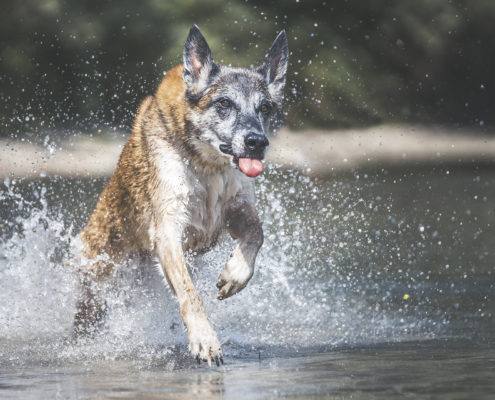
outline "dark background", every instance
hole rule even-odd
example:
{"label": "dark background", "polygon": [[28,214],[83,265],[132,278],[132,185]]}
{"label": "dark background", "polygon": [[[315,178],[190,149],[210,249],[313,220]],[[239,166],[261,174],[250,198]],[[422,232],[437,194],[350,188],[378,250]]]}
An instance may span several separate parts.
{"label": "dark background", "polygon": [[494,121],[495,23],[495,0],[434,0],[300,1],[140,0],[2,0],[0,19],[0,135],[19,138],[42,131],[53,130],[67,134],[74,132],[94,133],[111,129],[128,131],[140,101],[154,91],[164,71],[181,62],[182,46],[192,23],[198,24],[206,37],[217,61],[236,66],[247,66],[260,62],[279,29],[286,28],[291,53],[287,90],[287,123],[292,129],[352,127],[389,122],[428,123],[475,127],[487,130]]}

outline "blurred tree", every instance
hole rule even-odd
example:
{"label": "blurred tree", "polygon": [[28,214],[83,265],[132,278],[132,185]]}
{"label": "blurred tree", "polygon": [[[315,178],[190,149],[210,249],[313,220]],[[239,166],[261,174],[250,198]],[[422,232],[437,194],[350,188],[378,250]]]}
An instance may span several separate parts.
{"label": "blurred tree", "polygon": [[192,24],[197,22],[207,38],[217,61],[240,66],[259,62],[278,31],[284,28],[288,33],[291,56],[287,93],[289,111],[287,121],[292,128],[354,126],[390,121],[432,122],[482,125],[494,121],[492,109],[494,91],[495,37],[494,30],[495,2],[488,0],[419,0],[317,1],[305,0],[275,1],[249,0],[140,0],[2,0],[3,12],[0,16],[0,135],[22,136],[44,130],[53,130],[94,132],[106,126],[128,131],[140,100],[153,91],[166,70],[181,62],[182,45]]}

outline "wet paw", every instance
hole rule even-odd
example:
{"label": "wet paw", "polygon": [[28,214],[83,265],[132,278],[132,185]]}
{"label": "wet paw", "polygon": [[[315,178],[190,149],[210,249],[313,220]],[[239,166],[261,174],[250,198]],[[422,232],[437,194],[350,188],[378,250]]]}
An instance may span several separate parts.
{"label": "wet paw", "polygon": [[235,294],[242,290],[247,284],[253,275],[253,271],[244,263],[237,263],[233,257],[228,263],[226,267],[220,276],[217,285],[216,285],[219,290],[218,299],[222,300]]}
{"label": "wet paw", "polygon": [[214,361],[218,367],[223,362],[221,350],[221,346],[216,334],[207,321],[190,330],[192,331],[189,334],[189,348],[192,354],[197,359],[198,363],[202,360],[206,362],[211,366],[211,362]]}

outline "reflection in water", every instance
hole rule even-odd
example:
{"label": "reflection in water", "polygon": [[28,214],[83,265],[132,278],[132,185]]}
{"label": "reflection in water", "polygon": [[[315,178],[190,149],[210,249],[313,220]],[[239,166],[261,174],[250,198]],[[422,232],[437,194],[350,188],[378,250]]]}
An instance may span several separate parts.
{"label": "reflection in water", "polygon": [[31,367],[20,370],[2,370],[0,377],[0,392],[3,398],[39,399],[42,393],[44,398],[112,399],[117,398],[162,399],[190,399],[199,396],[204,399],[232,398],[247,399],[268,399],[278,397],[310,398],[317,397],[348,399],[378,399],[429,398],[433,392],[436,398],[452,399],[457,398],[492,399],[495,386],[493,371],[495,354],[492,347],[482,346],[463,340],[441,340],[437,341],[399,343],[336,349],[324,353],[312,352],[290,357],[276,357],[264,360],[231,360],[221,368],[191,367],[169,372],[160,367],[140,368],[130,360],[63,365],[63,369],[40,367]]}

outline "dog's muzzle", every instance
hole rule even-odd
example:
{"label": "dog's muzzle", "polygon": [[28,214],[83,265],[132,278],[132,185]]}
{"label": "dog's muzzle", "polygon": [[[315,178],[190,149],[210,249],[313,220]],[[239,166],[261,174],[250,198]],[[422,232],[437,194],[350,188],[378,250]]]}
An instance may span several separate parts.
{"label": "dog's muzzle", "polygon": [[220,151],[225,154],[234,156],[233,152],[232,145],[228,144],[220,144],[219,147]]}
{"label": "dog's muzzle", "polygon": [[265,151],[269,143],[265,135],[248,134],[245,139],[245,143],[248,150],[241,156],[236,156],[233,151],[232,145],[228,144],[220,144],[219,148],[222,153],[233,156],[233,161],[237,166],[246,176],[255,177],[263,172],[263,165],[261,161],[263,159]]}
{"label": "dog's muzzle", "polygon": [[250,133],[244,137],[244,141],[246,148],[246,155],[252,158],[263,159],[267,148],[269,144],[268,138],[264,135],[254,133]]}

